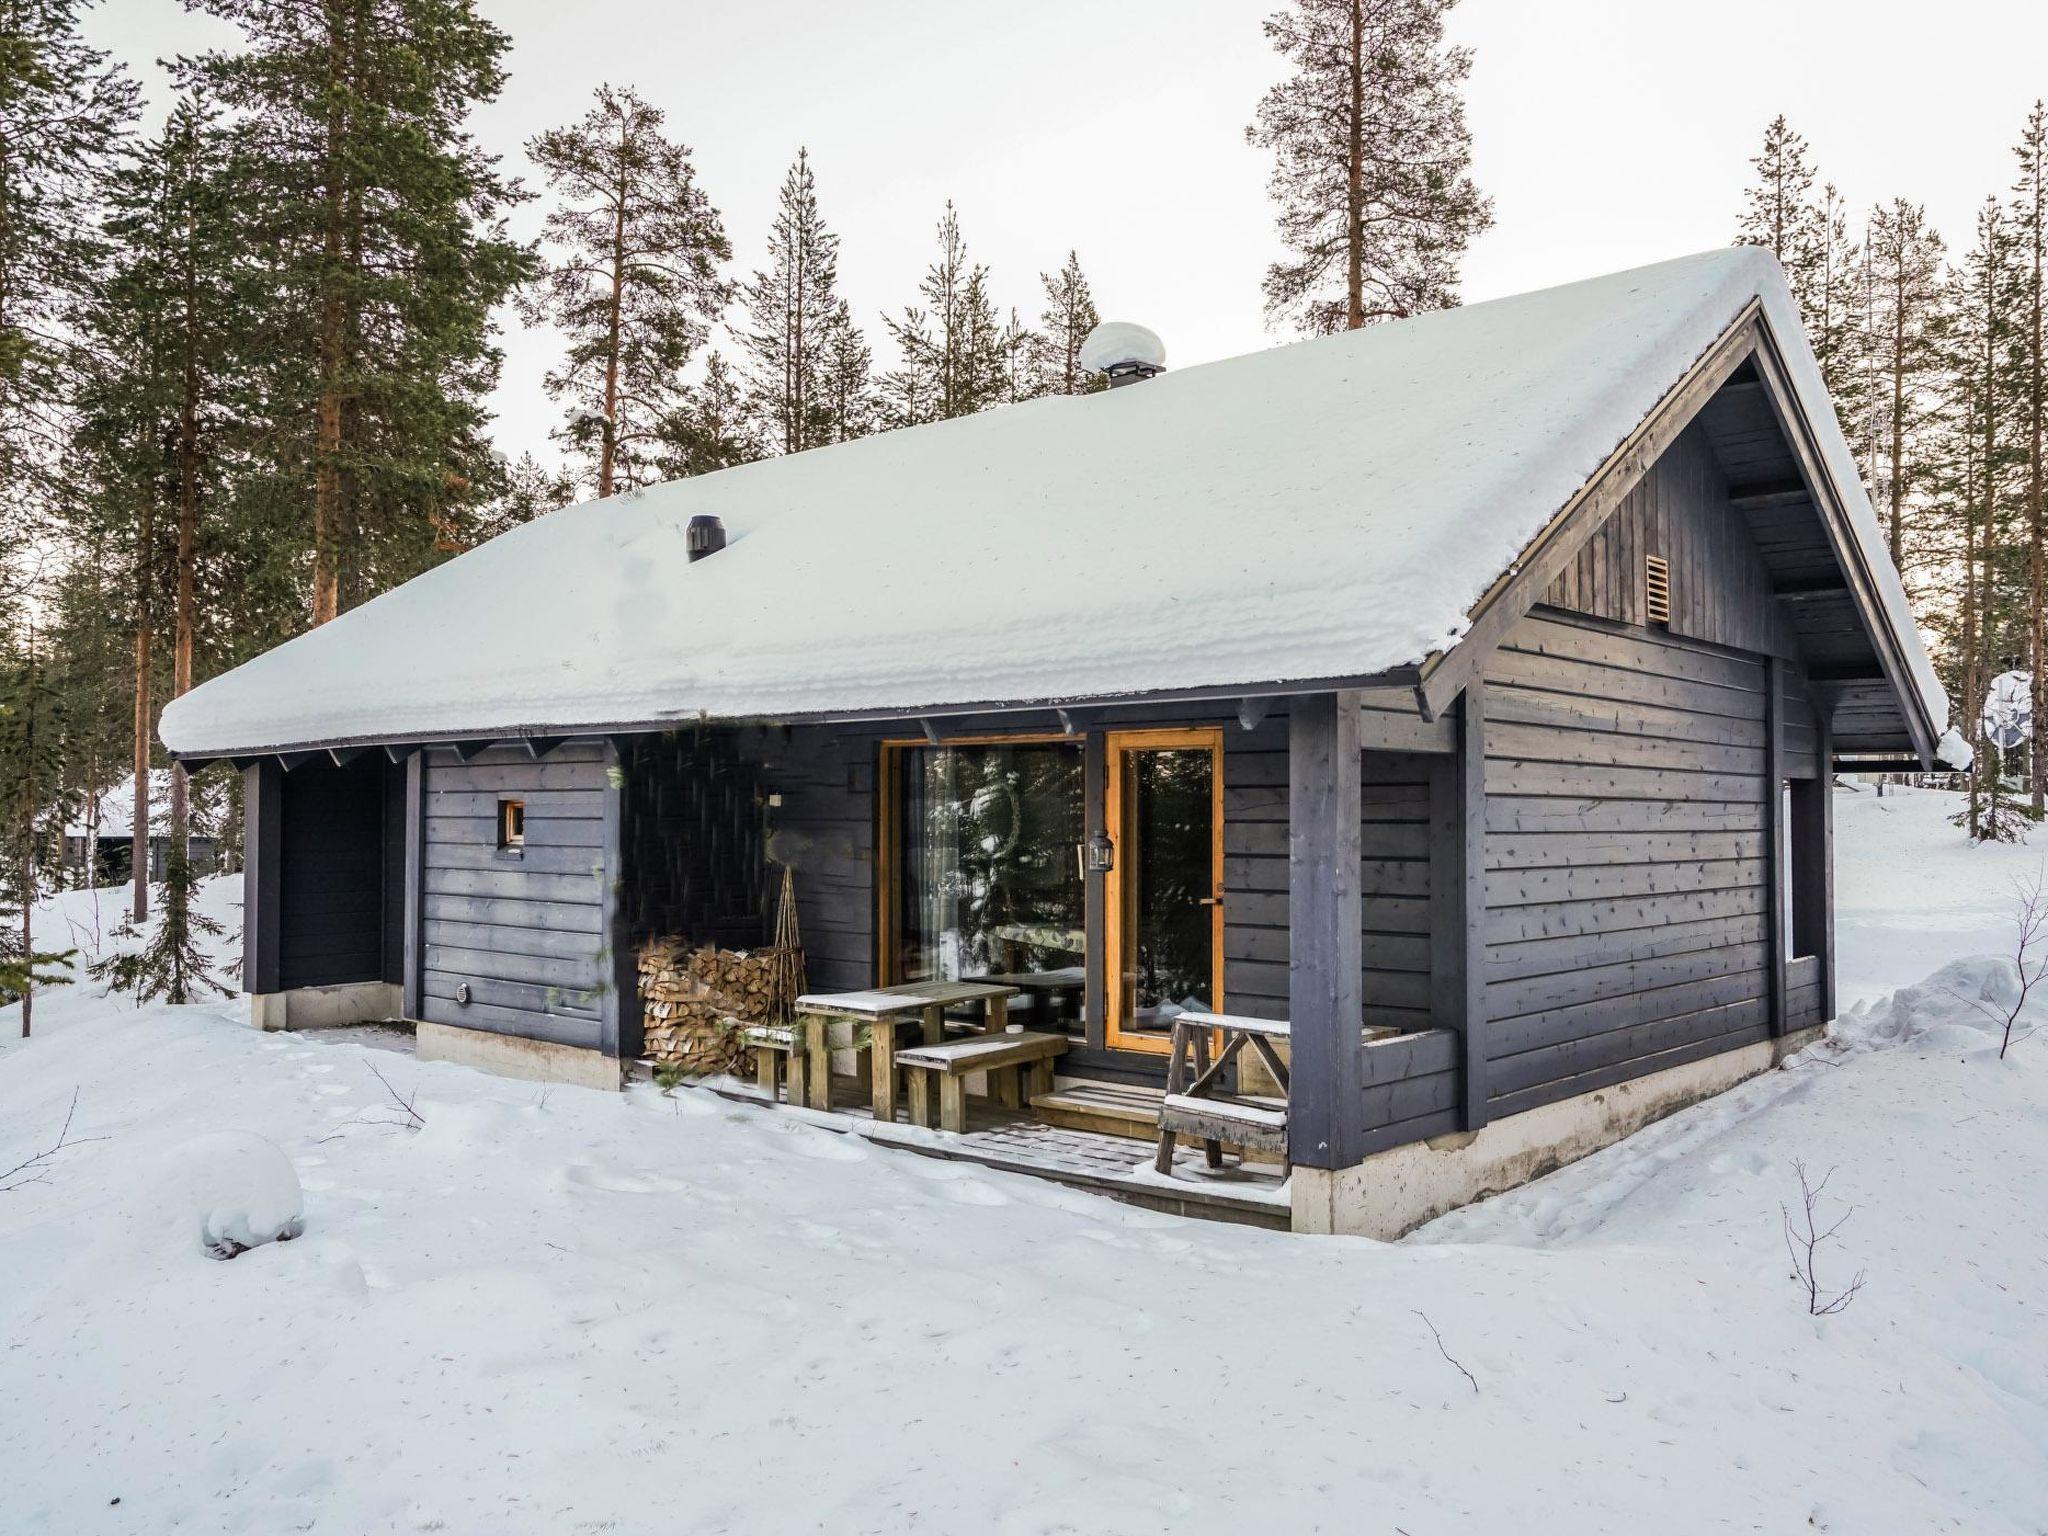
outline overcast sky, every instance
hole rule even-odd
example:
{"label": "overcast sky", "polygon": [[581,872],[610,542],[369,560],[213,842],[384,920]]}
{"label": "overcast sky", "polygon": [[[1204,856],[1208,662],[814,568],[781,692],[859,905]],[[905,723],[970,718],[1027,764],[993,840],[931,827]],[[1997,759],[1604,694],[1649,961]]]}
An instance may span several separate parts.
{"label": "overcast sky", "polygon": [[[1152,325],[1177,366],[1273,345],[1260,314],[1259,277],[1275,252],[1263,154],[1245,144],[1242,131],[1278,64],[1258,26],[1271,0],[721,0],[481,0],[512,40],[507,91],[477,116],[476,133],[531,181],[520,147],[536,131],[580,117],[599,82],[633,86],[666,112],[726,221],[742,276],[758,265],[779,182],[799,144],[810,147],[826,220],[841,233],[841,288],[885,359],[881,315],[913,300],[944,200],[955,199],[972,254],[992,267],[998,298],[1036,316],[1037,275],[1077,248],[1104,315]],[[2011,147],[2029,104],[2048,91],[2048,4],[2032,0],[1777,0],[1466,0],[1452,13],[1453,38],[1477,50],[1468,96],[1478,182],[1495,199],[1497,226],[1470,253],[1464,295],[1474,301],[1726,244],[1764,123],[1781,110],[1810,141],[1817,166],[1857,206],[1901,194],[1922,202],[1953,244],[1967,243],[1977,202],[2012,179]],[[230,41],[234,32],[169,0],[104,0],[87,27],[164,94],[155,58]],[[498,439],[507,452],[541,448],[558,415],[540,391],[554,345],[509,317]]]}

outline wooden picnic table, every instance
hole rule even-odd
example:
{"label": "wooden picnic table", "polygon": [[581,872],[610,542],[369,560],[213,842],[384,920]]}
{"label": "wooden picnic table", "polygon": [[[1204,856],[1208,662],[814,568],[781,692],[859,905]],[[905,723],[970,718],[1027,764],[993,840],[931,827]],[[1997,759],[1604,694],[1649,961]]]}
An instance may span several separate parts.
{"label": "wooden picnic table", "polygon": [[[897,1107],[895,1050],[897,1025],[912,1018],[920,1020],[923,1044],[936,1045],[944,1039],[944,1015],[946,1008],[979,1001],[983,1006],[985,1031],[999,1034],[1007,1029],[1007,1004],[1021,990],[1015,986],[983,981],[933,981],[833,994],[808,994],[796,999],[795,1012],[822,1020],[842,1018],[869,1025],[872,1110],[877,1121],[893,1122]],[[829,1050],[822,1025],[809,1031],[810,1068],[808,1092],[812,1107],[830,1110]]]}
{"label": "wooden picnic table", "polygon": [[1078,1018],[1078,1000],[1086,985],[1085,967],[1073,966],[1036,971],[991,974],[977,979],[997,984],[1013,986],[1035,997],[1043,996],[1050,1001],[1040,1022],[1048,1022],[1055,1016],[1066,1021]]}

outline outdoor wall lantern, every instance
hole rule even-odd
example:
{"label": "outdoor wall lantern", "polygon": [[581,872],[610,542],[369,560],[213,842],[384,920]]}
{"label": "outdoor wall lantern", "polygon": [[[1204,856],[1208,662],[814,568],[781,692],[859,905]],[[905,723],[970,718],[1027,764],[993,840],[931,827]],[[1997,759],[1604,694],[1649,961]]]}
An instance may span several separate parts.
{"label": "outdoor wall lantern", "polygon": [[1089,835],[1086,844],[1086,869],[1092,873],[1107,873],[1113,869],[1115,852],[1114,845],[1105,830],[1098,828]]}

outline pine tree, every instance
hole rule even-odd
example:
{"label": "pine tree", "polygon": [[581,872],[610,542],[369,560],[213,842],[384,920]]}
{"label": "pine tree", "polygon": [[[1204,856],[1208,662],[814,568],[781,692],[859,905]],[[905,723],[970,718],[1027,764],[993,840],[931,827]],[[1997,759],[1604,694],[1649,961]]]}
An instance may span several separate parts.
{"label": "pine tree", "polygon": [[1072,249],[1058,272],[1039,275],[1047,301],[1041,314],[1032,361],[1032,394],[1081,395],[1106,387],[1107,379],[1082,367],[1080,360],[1081,343],[1100,321],[1090,286]]}
{"label": "pine tree", "polygon": [[682,418],[685,368],[705,342],[731,294],[718,268],[732,254],[719,214],[697,181],[688,146],[663,137],[664,114],[629,91],[603,86],[581,122],[538,135],[526,150],[562,201],[547,217],[545,241],[550,258],[541,287],[521,300],[527,318],[554,324],[568,336],[568,355],[546,381],[550,397],[570,404],[570,421],[557,437],[589,464],[589,480],[599,498],[652,483],[677,446],[664,434]]}
{"label": "pine tree", "polygon": [[269,522],[310,565],[310,620],[315,624],[434,562],[437,526],[478,496],[488,455],[486,398],[498,375],[491,312],[532,269],[528,255],[503,232],[502,211],[522,195],[466,132],[469,112],[500,92],[507,38],[467,0],[192,0],[193,7],[238,25],[246,46],[177,62],[179,83],[218,103],[233,123],[236,236],[253,273],[243,330],[259,359],[262,480],[251,482],[281,505]]}
{"label": "pine tree", "polygon": [[745,293],[751,324],[744,338],[748,353],[749,400],[775,452],[798,452],[836,439],[827,382],[843,325],[851,325],[837,291],[837,235],[828,229],[819,213],[814,179],[806,150],[801,149],[785,179],[771,233],[768,269],[756,272]]}
{"label": "pine tree", "polygon": [[1293,0],[1264,23],[1265,34],[1292,69],[1262,100],[1246,138],[1277,156],[1268,187],[1279,207],[1277,228],[1291,256],[1270,266],[1264,284],[1268,319],[1320,335],[1454,305],[1465,250],[1492,222],[1491,205],[1470,176],[1471,142],[1459,91],[1471,68],[1471,51],[1444,43],[1444,17],[1456,0]]}
{"label": "pine tree", "polygon": [[1739,222],[1738,243],[1770,249],[1784,271],[1810,330],[1820,305],[1816,270],[1821,258],[1823,214],[1812,203],[1812,187],[1815,174],[1807,159],[1807,144],[1780,113],[1767,127],[1761,152],[1750,160],[1757,178],[1745,192],[1745,208]]}
{"label": "pine tree", "polygon": [[2048,432],[2048,360],[2044,360],[2044,318],[2044,264],[2048,264],[2048,109],[2037,99],[2015,151],[2020,166],[2012,203],[2022,285],[2018,363],[2019,410],[2025,439],[2029,662],[2033,680],[2033,741],[2030,798],[2036,820],[2048,806],[2048,653],[2043,630],[2048,627],[2048,516],[2044,516],[2044,494],[2048,494],[2048,466],[2044,466],[2044,432]]}
{"label": "pine tree", "polygon": [[1844,423],[1853,419],[1860,408],[1862,342],[1868,331],[1859,319],[1859,247],[1849,236],[1845,203],[1831,182],[1824,187],[1816,224],[1816,257],[1810,289],[1812,307],[1805,315],[1808,330],[1825,383]]}
{"label": "pine tree", "polygon": [[657,464],[661,479],[683,479],[762,458],[762,447],[755,429],[742,382],[716,350],[707,355],[704,380],[684,390],[682,400],[661,430],[662,455]]}
{"label": "pine tree", "polygon": [[1951,279],[1946,366],[1953,380],[1937,462],[1937,488],[1962,536],[1952,601],[1957,613],[1953,655],[1959,720],[1970,730],[1979,758],[1971,773],[1968,803],[1962,819],[1973,840],[2011,835],[2013,824],[1997,812],[1998,751],[1981,730],[1986,694],[2002,654],[2013,648],[2015,621],[2024,612],[2023,591],[2009,558],[2014,542],[2008,536],[2013,454],[2008,359],[2015,336],[2018,287],[2013,237],[2000,207],[1992,200],[1978,213],[1975,244]]}
{"label": "pine tree", "polygon": [[81,363],[73,337],[77,305],[95,289],[104,252],[96,230],[96,207],[134,109],[135,89],[103,52],[87,47],[78,32],[83,0],[0,0],[0,610],[14,607],[26,594],[29,573],[22,558],[48,534],[48,509],[62,481],[62,452]]}
{"label": "pine tree", "polygon": [[965,416],[1001,402],[1008,397],[1008,372],[1004,333],[990,296],[987,268],[970,260],[954,206],[949,199],[938,227],[939,253],[918,287],[925,304],[906,307],[901,318],[886,321],[904,362],[884,381],[897,426]]}
{"label": "pine tree", "polygon": [[21,998],[21,1037],[31,1035],[35,987],[69,980],[59,968],[68,964],[71,955],[37,949],[33,916],[44,870],[55,864],[63,827],[76,805],[63,786],[68,757],[66,699],[51,677],[49,661],[32,628],[20,642],[0,650],[0,800],[0,868],[6,872],[0,886],[0,904],[7,908],[8,928],[0,939],[0,998]]}
{"label": "pine tree", "polygon": [[1929,416],[1930,394],[1940,379],[1943,241],[1925,221],[1924,209],[1902,198],[1872,213],[1867,240],[1872,288],[1871,331],[1879,393],[1876,404],[1883,432],[1878,457],[1888,553],[1903,576],[1909,571],[1908,519],[1921,468],[1918,453]]}

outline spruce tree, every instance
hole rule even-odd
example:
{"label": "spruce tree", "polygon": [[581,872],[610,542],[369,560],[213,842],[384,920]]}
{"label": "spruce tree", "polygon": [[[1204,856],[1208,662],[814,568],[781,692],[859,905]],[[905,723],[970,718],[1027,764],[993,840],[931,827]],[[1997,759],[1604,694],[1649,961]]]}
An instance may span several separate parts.
{"label": "spruce tree", "polygon": [[567,335],[568,354],[546,380],[549,395],[569,405],[569,421],[557,435],[586,465],[588,481],[600,498],[652,483],[679,447],[668,434],[682,419],[685,368],[705,342],[731,294],[719,268],[732,255],[720,216],[697,181],[689,147],[663,136],[664,114],[631,91],[602,86],[593,107],[578,123],[541,134],[526,149],[560,200],[546,220],[547,265],[542,285],[521,299],[528,320],[551,323]]}
{"label": "spruce tree", "polygon": [[837,235],[828,229],[819,213],[815,182],[806,151],[801,148],[785,179],[771,231],[768,269],[756,273],[744,292],[750,323],[745,335],[749,400],[774,452],[797,452],[836,439],[828,381],[846,309],[837,292]]}
{"label": "spruce tree", "polygon": [[1853,420],[1861,405],[1862,343],[1868,330],[1859,317],[1858,244],[1849,236],[1845,204],[1834,184],[1825,185],[1817,210],[1815,259],[1809,291],[1811,307],[1804,318],[1826,384],[1844,423]]}
{"label": "spruce tree", "polygon": [[1039,275],[1046,301],[1035,338],[1032,362],[1032,394],[1076,395],[1106,387],[1107,379],[1082,367],[1079,356],[1082,342],[1101,320],[1075,251],[1071,250],[1059,271]]}
{"label": "spruce tree", "polygon": [[871,377],[872,353],[843,299],[828,323],[820,385],[825,442],[845,442],[864,436],[875,430],[879,407]]}
{"label": "spruce tree", "polygon": [[87,46],[78,33],[83,0],[0,0],[0,609],[15,608],[26,595],[30,574],[26,557],[49,533],[48,511],[62,484],[62,452],[82,362],[74,338],[77,307],[97,286],[104,251],[97,233],[96,208],[134,109],[135,89],[103,52]]}
{"label": "spruce tree", "polygon": [[661,428],[662,453],[656,464],[661,479],[683,479],[762,458],[762,446],[755,430],[743,383],[718,351],[707,354],[704,380],[686,389],[672,416]]}
{"label": "spruce tree", "polygon": [[490,314],[531,270],[528,255],[504,234],[502,211],[522,195],[467,132],[468,115],[500,92],[507,38],[467,0],[189,0],[195,8],[238,25],[245,46],[178,61],[179,83],[217,102],[232,122],[235,231],[253,278],[242,327],[258,358],[261,478],[250,483],[278,502],[269,523],[310,567],[309,617],[314,625],[434,562],[437,527],[478,496],[488,455],[486,399],[499,370]]}
{"label": "spruce tree", "polygon": [[1754,245],[1770,250],[1785,272],[1810,330],[1819,307],[1816,276],[1822,248],[1821,214],[1811,199],[1815,174],[1807,159],[1806,140],[1790,127],[1781,113],[1767,126],[1762,149],[1751,161],[1757,177],[1745,193],[1745,207],[1739,222],[1738,244]]}
{"label": "spruce tree", "polygon": [[1491,204],[1470,177],[1471,141],[1460,91],[1473,63],[1470,50],[1445,44],[1443,19],[1456,0],[1293,0],[1264,23],[1266,36],[1291,69],[1262,99],[1246,138],[1277,157],[1269,182],[1287,258],[1270,266],[1263,285],[1269,321],[1321,335],[1454,305],[1466,248],[1492,224]]}
{"label": "spruce tree", "polygon": [[924,304],[906,307],[901,317],[886,322],[902,356],[902,365],[884,381],[895,426],[965,416],[1005,400],[1009,392],[1005,334],[991,298],[987,268],[970,260],[953,203],[949,199],[938,227],[939,253],[918,287]]}
{"label": "spruce tree", "polygon": [[1931,400],[1941,378],[1940,330],[1943,296],[1943,241],[1926,221],[1923,207],[1900,198],[1872,213],[1867,240],[1872,290],[1871,333],[1879,392],[1875,406],[1883,427],[1877,460],[1888,554],[1903,576],[1917,563],[1919,551],[1909,549],[1909,516],[1921,469],[1922,435],[1929,423]]}

